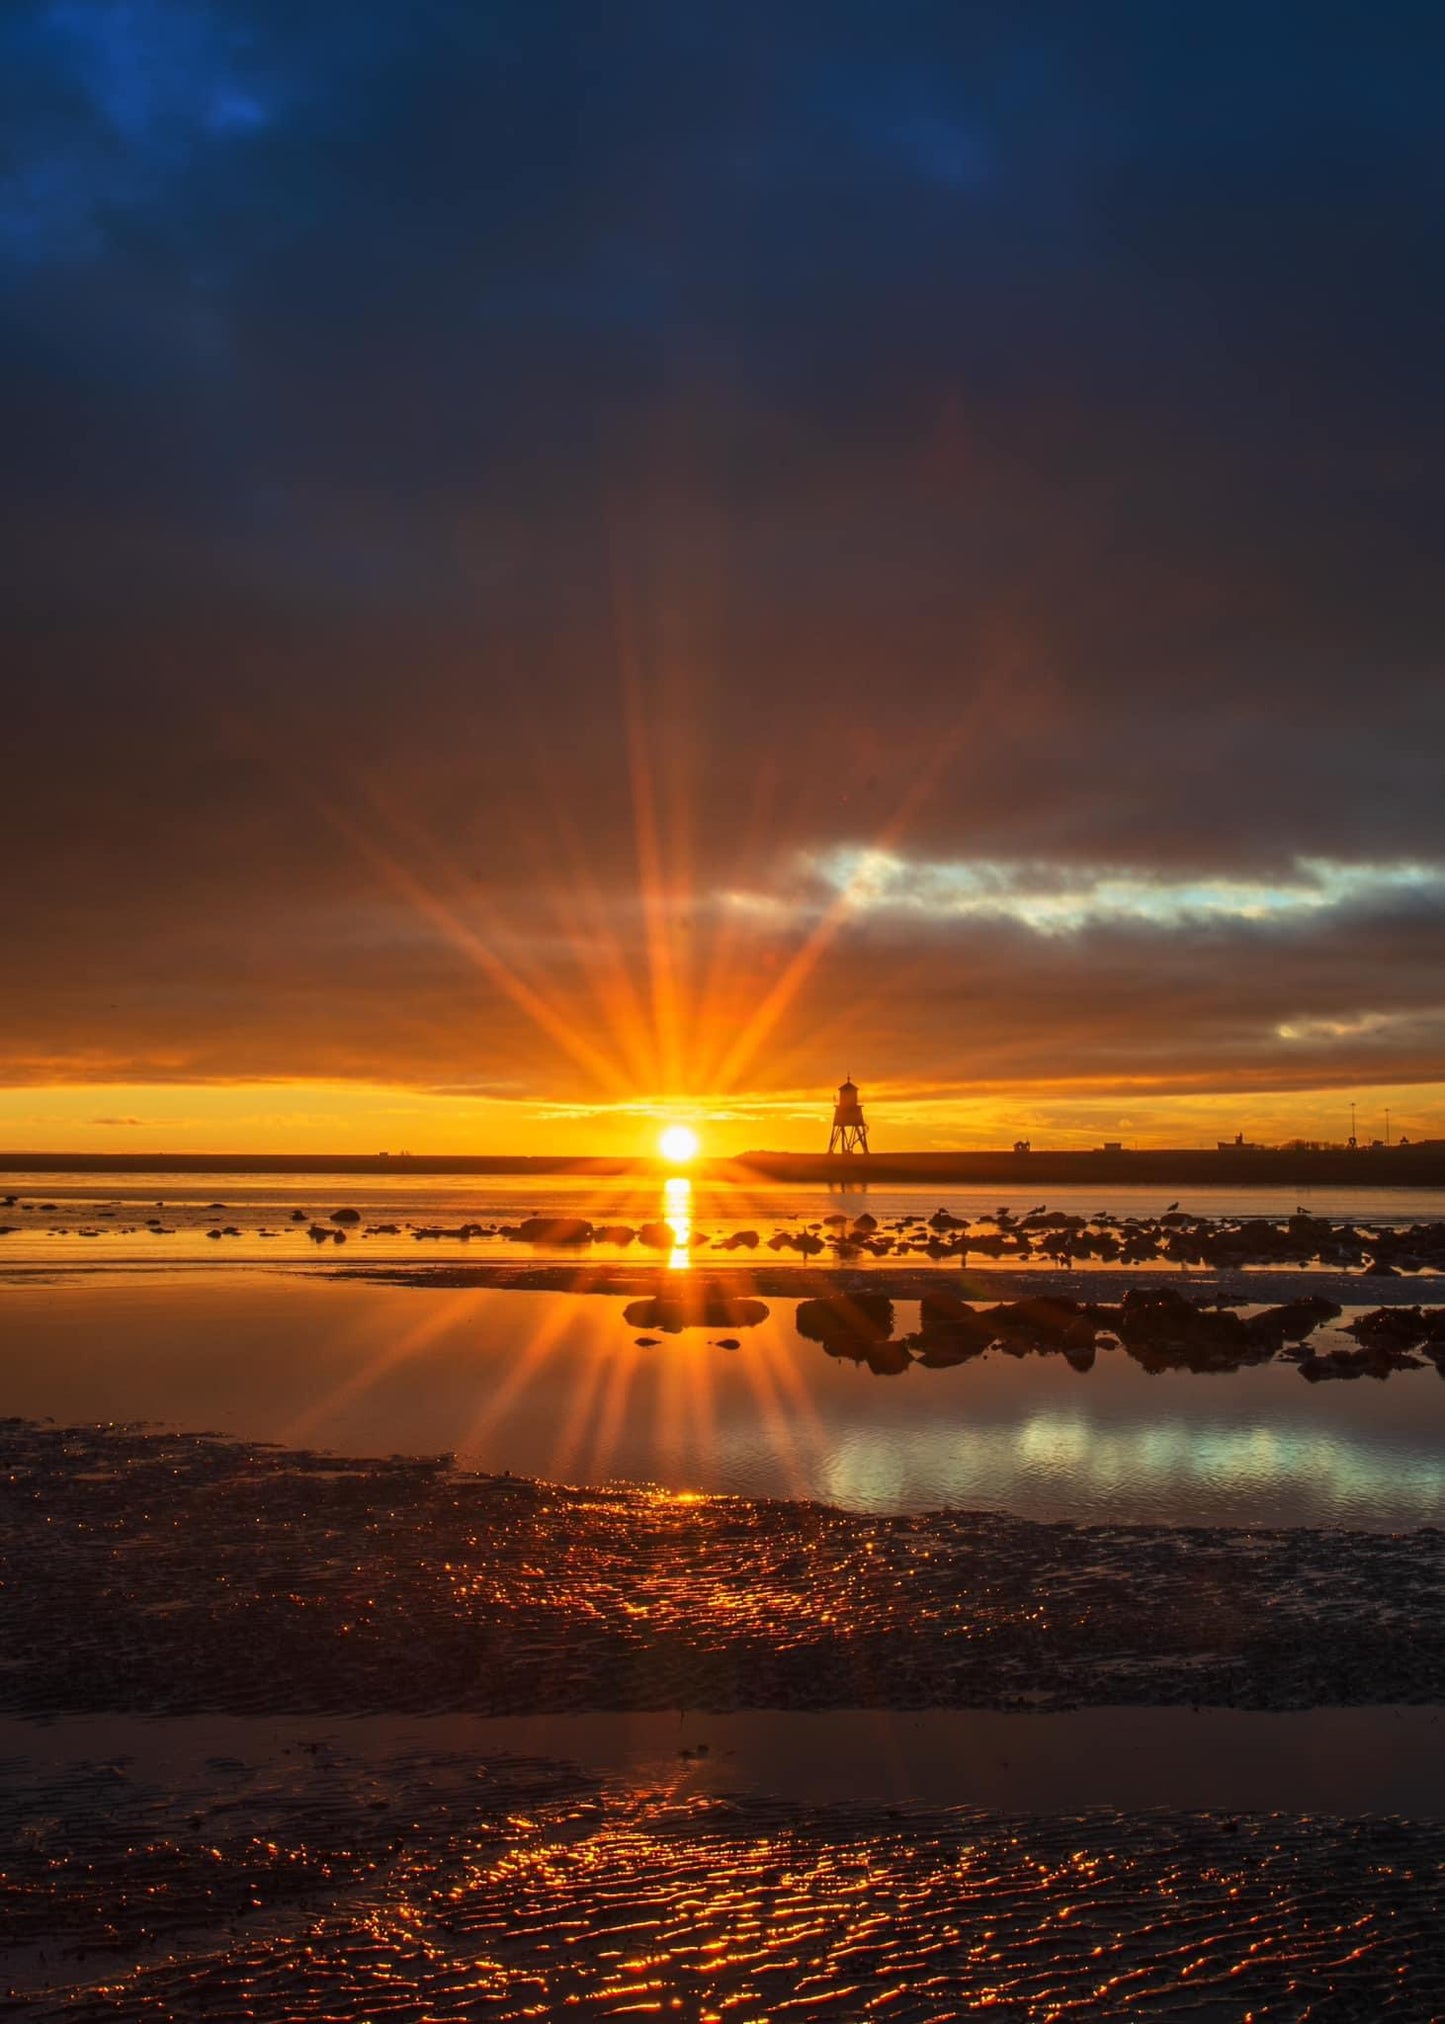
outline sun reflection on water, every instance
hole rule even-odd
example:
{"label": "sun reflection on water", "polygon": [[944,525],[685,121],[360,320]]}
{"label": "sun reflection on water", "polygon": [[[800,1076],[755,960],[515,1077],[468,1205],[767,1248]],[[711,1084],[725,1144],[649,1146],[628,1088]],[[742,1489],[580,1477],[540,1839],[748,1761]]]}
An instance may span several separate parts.
{"label": "sun reflection on water", "polygon": [[692,1180],[684,1174],[666,1178],[664,1185],[663,1219],[672,1229],[675,1242],[667,1263],[670,1270],[686,1269],[690,1265],[693,1228],[692,1209]]}

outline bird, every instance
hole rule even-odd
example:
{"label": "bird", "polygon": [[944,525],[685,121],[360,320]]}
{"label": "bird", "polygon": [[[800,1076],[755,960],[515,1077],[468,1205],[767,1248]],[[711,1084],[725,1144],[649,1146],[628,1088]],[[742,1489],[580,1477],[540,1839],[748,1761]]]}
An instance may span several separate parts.
{"label": "bird", "polygon": [[1168,1205],[1164,1213],[1172,1213],[1178,1210],[1180,1203],[1176,1200]]}

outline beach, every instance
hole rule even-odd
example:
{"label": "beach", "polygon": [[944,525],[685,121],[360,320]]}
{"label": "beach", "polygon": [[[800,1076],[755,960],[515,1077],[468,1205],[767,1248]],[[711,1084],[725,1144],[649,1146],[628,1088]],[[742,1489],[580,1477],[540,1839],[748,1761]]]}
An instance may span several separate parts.
{"label": "beach", "polygon": [[[103,1183],[74,1178],[8,1213],[24,1243],[0,1256],[0,1609],[6,2015],[64,2017],[553,2014],[580,2003],[599,2015],[952,2017],[985,2003],[1003,2017],[1303,2017],[1348,1959],[1350,2015],[1427,2019],[1445,2005],[1445,1962],[1432,1915],[1445,1848],[1445,1391],[1431,1266],[1368,1268],[1430,1215],[1314,1215],[1314,1257],[1222,1267],[971,1254],[958,1229],[1007,1243],[1035,1205],[971,1221],[972,1203],[889,1202],[920,1253],[845,1255],[866,1204],[779,1203],[754,1252],[707,1255],[746,1223],[714,1211],[661,1257],[556,1232],[597,1202],[582,1194],[364,1204],[339,1247],[312,1211],[280,1255],[261,1253],[290,1198],[167,1202],[159,1236]],[[1035,1231],[1186,1230],[1270,1252],[1253,1201],[1168,1224],[1104,1202]],[[453,1234],[520,1205],[553,1226],[538,1240]],[[767,1234],[814,1230],[828,1250],[767,1250]],[[1370,1252],[1352,1269],[1318,1255],[1345,1240]],[[1293,1203],[1265,1221],[1288,1249]]]}

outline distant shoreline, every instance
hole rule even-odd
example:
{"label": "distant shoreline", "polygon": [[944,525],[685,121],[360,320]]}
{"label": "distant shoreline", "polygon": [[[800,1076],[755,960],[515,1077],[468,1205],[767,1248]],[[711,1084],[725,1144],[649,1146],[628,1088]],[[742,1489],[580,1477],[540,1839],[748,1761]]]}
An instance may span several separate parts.
{"label": "distant shoreline", "polygon": [[[1074,1185],[1088,1182],[1183,1186],[1242,1184],[1288,1187],[1343,1185],[1445,1187],[1445,1150],[1430,1146],[1308,1153],[1265,1150],[1152,1149],[1135,1151],[907,1152],[844,1156],[757,1152],[729,1159],[699,1161],[686,1171],[697,1181],[790,1184],[927,1182],[1028,1187]],[[0,1151],[0,1174],[179,1174],[469,1176],[563,1176],[652,1181],[680,1171],[660,1160],[647,1158],[478,1155],[215,1153],[134,1153],[70,1151]]]}

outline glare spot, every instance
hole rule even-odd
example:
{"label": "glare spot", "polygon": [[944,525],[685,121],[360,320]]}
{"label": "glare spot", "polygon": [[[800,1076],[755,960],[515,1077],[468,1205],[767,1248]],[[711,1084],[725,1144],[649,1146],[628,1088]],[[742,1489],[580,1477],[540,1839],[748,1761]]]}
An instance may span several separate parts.
{"label": "glare spot", "polygon": [[659,1152],[663,1158],[673,1164],[686,1165],[696,1158],[700,1148],[700,1142],[697,1134],[690,1126],[675,1124],[666,1128],[660,1135],[658,1142]]}

